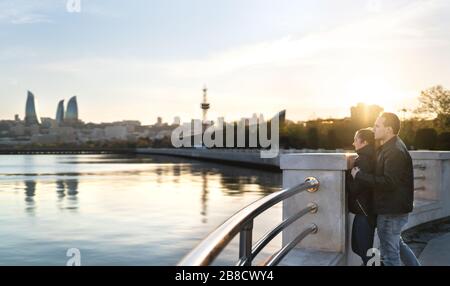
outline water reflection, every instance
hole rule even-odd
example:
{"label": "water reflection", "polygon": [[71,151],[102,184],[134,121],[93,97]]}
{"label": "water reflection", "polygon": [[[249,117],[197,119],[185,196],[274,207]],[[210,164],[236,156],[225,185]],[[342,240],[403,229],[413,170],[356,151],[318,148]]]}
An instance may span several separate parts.
{"label": "water reflection", "polygon": [[66,185],[67,193],[68,205],[66,208],[66,209],[73,210],[77,210],[78,208],[78,201],[77,197],[78,191],[78,180],[74,179],[69,179],[71,180],[66,180],[65,185]]}
{"label": "water reflection", "polygon": [[163,169],[161,167],[157,167],[159,168],[156,168],[155,172],[157,177],[156,176],[156,181],[158,188],[161,185],[162,181]]}
{"label": "water reflection", "polygon": [[64,180],[56,180],[56,188],[58,203],[60,209],[74,210],[78,210],[78,197],[77,199],[78,191],[78,185],[79,183],[77,179],[68,179]]}
{"label": "water reflection", "polygon": [[180,183],[179,182],[179,178],[181,174],[181,166],[178,164],[174,164],[172,168],[173,176],[172,175],[173,180],[172,182],[176,184]]}
{"label": "water reflection", "polygon": [[[155,184],[153,189],[158,189],[169,182],[183,189],[186,185],[180,186],[181,178],[192,178],[187,187],[193,188],[199,181],[200,201],[200,219],[203,224],[208,223],[208,201],[211,188],[211,181],[219,183],[219,190],[227,196],[239,196],[246,192],[254,192],[265,195],[278,190],[281,184],[281,178],[279,174],[267,171],[257,170],[242,167],[230,166],[209,162],[201,162],[182,158],[162,156],[141,157],[143,156],[122,157],[115,155],[109,155],[101,160],[94,158],[79,159],[75,160],[73,156],[65,159],[57,159],[60,165],[78,165],[75,170],[61,168],[59,172],[36,172],[21,174],[12,173],[5,176],[15,176],[20,175],[26,177],[56,177],[55,183],[56,189],[57,206],[61,209],[74,211],[78,209],[79,183],[78,178],[83,178],[91,176],[133,176],[147,178]],[[123,170],[87,171],[91,168],[82,168],[78,170],[80,164],[93,165],[107,160],[112,165],[119,164],[123,165],[123,160],[127,164],[146,163],[150,168]],[[36,204],[35,200],[36,194],[36,180],[24,180],[25,190],[26,211],[31,214],[35,214]],[[26,162],[35,162],[36,160],[27,159]]]}
{"label": "water reflection", "polygon": [[[86,258],[86,265],[173,265],[212,230],[238,210],[267,194],[279,190],[281,183],[281,173],[166,156],[133,156],[115,155],[105,156],[83,155],[35,156],[29,155],[5,158],[9,165],[0,165],[0,188],[6,208],[0,208],[0,240],[6,243],[0,245],[0,265],[17,264],[46,265],[58,264],[65,259],[64,250],[71,246],[92,250]],[[20,255],[13,251],[19,249],[33,249],[28,262]],[[268,225],[266,218],[281,219],[281,215],[267,215],[263,225]],[[14,204],[16,197],[21,201],[19,205]]]}
{"label": "water reflection", "polygon": [[196,164],[188,165],[186,171],[195,176],[203,177],[204,175],[211,176],[219,176],[220,178],[221,190],[227,195],[241,195],[249,185],[254,185],[255,189],[251,190],[264,194],[268,194],[279,189],[281,182],[281,176],[277,173],[266,171],[233,166],[214,164],[216,163],[203,163],[201,164]]}
{"label": "water reflection", "polygon": [[58,203],[61,203],[66,195],[65,194],[65,185],[63,180],[57,180],[56,183],[56,189],[58,201]]}
{"label": "water reflection", "polygon": [[203,171],[202,176],[202,183],[201,202],[201,209],[202,223],[207,223],[207,205],[208,199],[208,183],[207,172],[205,171]]}
{"label": "water reflection", "polygon": [[32,180],[26,180],[28,181],[24,181],[25,187],[25,210],[27,214],[33,215],[35,214],[36,202],[35,204],[36,186],[36,181]]}

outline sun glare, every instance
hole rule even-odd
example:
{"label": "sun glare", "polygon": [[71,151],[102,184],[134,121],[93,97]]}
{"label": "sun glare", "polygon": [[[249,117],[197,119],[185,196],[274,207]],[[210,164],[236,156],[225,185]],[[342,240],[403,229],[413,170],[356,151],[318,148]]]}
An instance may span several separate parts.
{"label": "sun glare", "polygon": [[374,104],[378,105],[382,107],[386,110],[390,110],[392,111],[398,109],[397,106],[402,100],[405,96],[405,92],[404,92],[386,80],[375,77],[371,78],[355,78],[349,81],[347,88],[347,99],[350,105],[359,102],[367,104]]}

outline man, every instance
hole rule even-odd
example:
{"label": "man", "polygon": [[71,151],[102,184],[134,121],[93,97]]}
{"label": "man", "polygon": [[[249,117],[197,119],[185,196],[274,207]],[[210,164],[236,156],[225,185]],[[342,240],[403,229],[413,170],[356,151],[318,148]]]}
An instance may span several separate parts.
{"label": "man", "polygon": [[390,113],[382,113],[376,120],[374,128],[375,140],[379,140],[381,146],[377,152],[377,160],[374,174],[369,174],[362,171],[358,167],[353,168],[351,174],[355,180],[359,180],[368,184],[374,188],[374,210],[377,215],[377,230],[380,241],[380,249],[383,260],[383,264],[387,266],[401,266],[400,258],[406,266],[416,266],[420,265],[414,254],[411,250],[403,241],[401,237],[401,231],[408,221],[409,213],[413,210],[414,190],[414,181],[412,159],[404,143],[398,136],[400,128],[400,121],[396,114]]}

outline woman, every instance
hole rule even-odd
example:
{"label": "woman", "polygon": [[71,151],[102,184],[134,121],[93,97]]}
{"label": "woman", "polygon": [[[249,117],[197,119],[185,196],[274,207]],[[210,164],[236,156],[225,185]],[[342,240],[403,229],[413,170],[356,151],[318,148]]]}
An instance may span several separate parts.
{"label": "woman", "polygon": [[[374,233],[376,225],[376,216],[373,210],[373,190],[363,182],[355,180],[349,175],[348,196],[348,201],[349,211],[355,214],[352,229],[352,249],[356,254],[360,256],[363,262],[365,266],[370,258],[367,255],[367,251],[373,247]],[[353,145],[358,156],[355,160],[354,165],[367,173],[373,173],[375,169],[375,147],[374,132],[369,128],[358,130],[355,135]]]}

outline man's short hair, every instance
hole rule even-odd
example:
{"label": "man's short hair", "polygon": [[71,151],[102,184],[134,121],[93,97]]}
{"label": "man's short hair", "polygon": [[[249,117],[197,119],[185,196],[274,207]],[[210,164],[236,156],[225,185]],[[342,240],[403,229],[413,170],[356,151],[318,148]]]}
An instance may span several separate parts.
{"label": "man's short hair", "polygon": [[356,133],[356,137],[362,140],[362,141],[366,141],[368,144],[372,145],[376,144],[375,143],[374,133],[372,128],[365,128],[363,129],[359,129]]}
{"label": "man's short hair", "polygon": [[387,127],[391,127],[393,131],[394,135],[398,135],[400,130],[401,125],[400,120],[396,114],[387,112],[383,112],[379,117],[384,118],[384,126]]}

